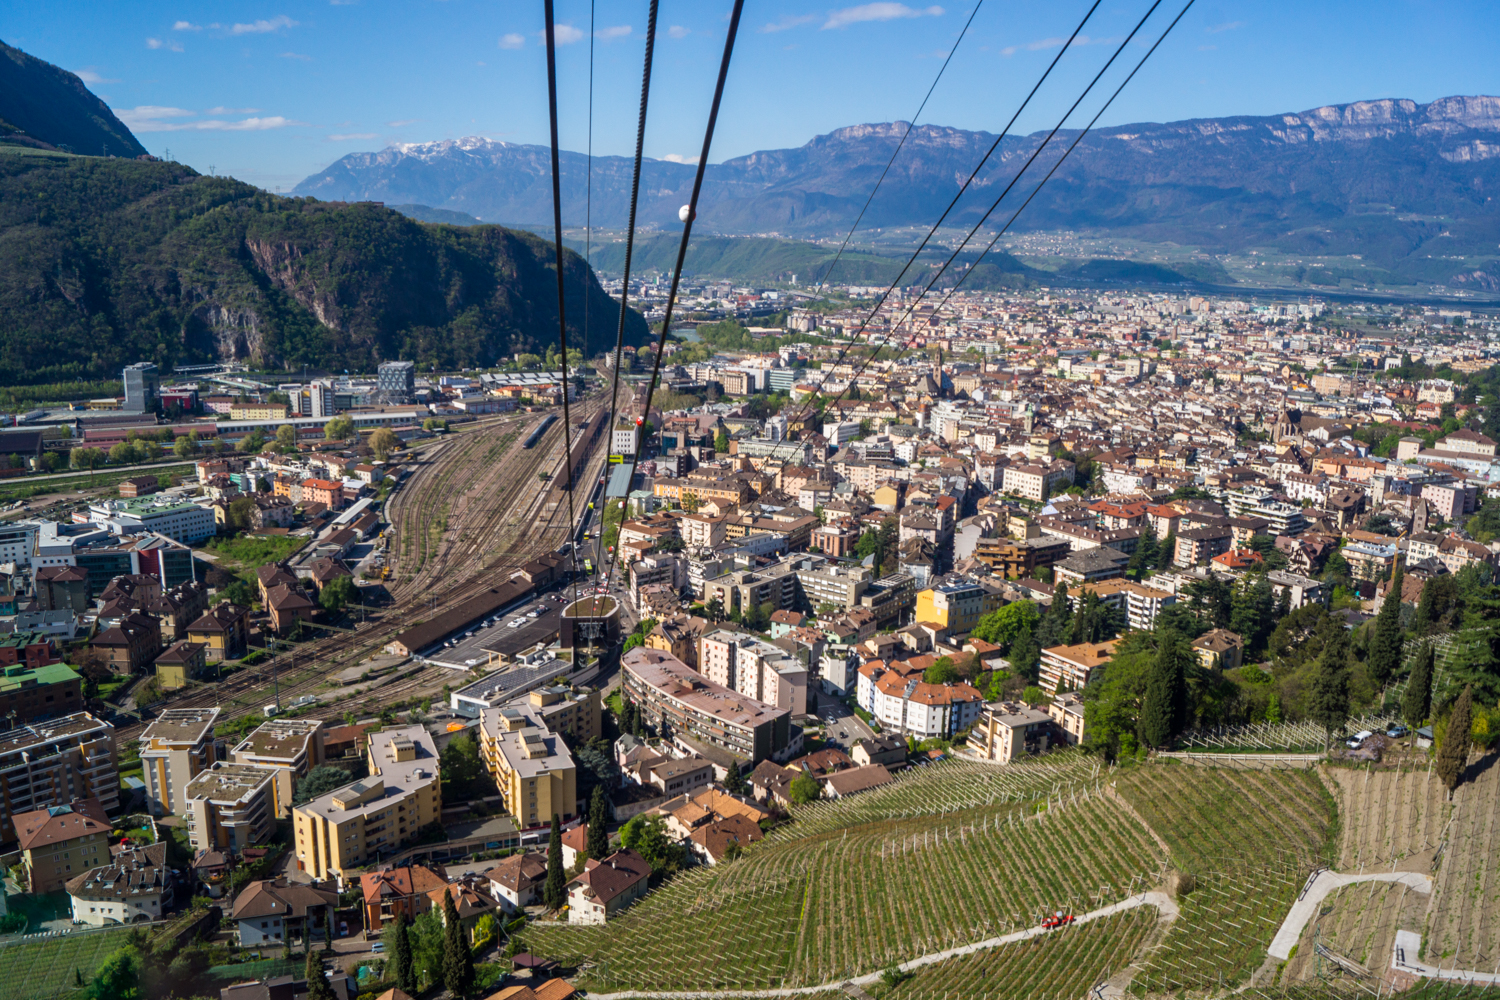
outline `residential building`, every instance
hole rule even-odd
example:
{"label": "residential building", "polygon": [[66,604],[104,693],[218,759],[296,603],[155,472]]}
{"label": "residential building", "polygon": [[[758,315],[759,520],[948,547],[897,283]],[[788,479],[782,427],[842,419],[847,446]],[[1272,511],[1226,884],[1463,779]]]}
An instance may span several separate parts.
{"label": "residential building", "polygon": [[[42,652],[53,648],[49,640],[8,649],[21,655],[25,660],[10,663],[0,670],[0,715],[13,725],[76,712],[82,708],[80,676],[68,665],[60,663],[35,663],[45,655],[56,655]],[[32,647],[40,647],[35,653]]]}
{"label": "residential building", "polygon": [[175,880],[166,860],[166,843],[157,843],[122,851],[107,863],[75,877],[66,883],[74,922],[94,927],[150,922],[161,918],[174,901]]}
{"label": "residential building", "polygon": [[1284,591],[1290,591],[1289,606],[1292,611],[1311,603],[1324,603],[1328,595],[1322,582],[1314,579],[1284,570],[1273,570],[1266,573],[1267,580],[1271,584],[1274,595],[1279,599]]}
{"label": "residential building", "polygon": [[92,797],[99,800],[107,814],[120,808],[120,787],[113,727],[84,711],[60,718],[25,724],[0,734],[0,843],[17,840],[16,816]]}
{"label": "residential building", "polygon": [[484,873],[490,884],[491,895],[505,912],[512,915],[518,914],[527,907],[539,904],[546,880],[548,859],[546,853],[524,852],[500,860],[495,867]]}
{"label": "residential building", "polygon": [[486,768],[491,772],[518,829],[531,829],[548,825],[555,814],[565,822],[571,821],[577,813],[577,773],[573,757],[561,737],[518,708],[502,707],[484,710],[480,718],[480,752]]}
{"label": "residential building", "polygon": [[1025,754],[1040,754],[1047,749],[1053,721],[1048,714],[1023,704],[1007,702],[986,703],[969,736],[966,747],[974,755],[1001,763],[1010,763],[1015,757]]}
{"label": "residential building", "polygon": [[1083,700],[1076,692],[1065,692],[1054,696],[1047,706],[1047,714],[1062,731],[1068,746],[1075,746],[1083,742],[1086,732],[1086,720]]}
{"label": "residential building", "polygon": [[222,600],[186,628],[187,640],[205,645],[205,662],[217,663],[227,660],[235,660],[245,656],[248,649],[248,627],[249,608]]}
{"label": "residential building", "polygon": [[1191,644],[1201,663],[1207,669],[1222,671],[1235,669],[1242,664],[1244,641],[1240,635],[1225,629],[1216,628],[1195,639]]}
{"label": "residential building", "polygon": [[397,914],[404,914],[409,921],[432,909],[433,902],[430,894],[447,886],[447,881],[442,875],[422,865],[386,866],[378,871],[359,874],[359,881],[364,909],[366,937],[379,932],[385,923],[396,918]]}
{"label": "residential building", "polygon": [[131,612],[116,620],[114,624],[98,633],[91,642],[91,649],[114,674],[126,676],[141,672],[150,666],[162,648],[161,622],[153,616],[135,612]]}
{"label": "residential building", "polygon": [[245,886],[235,899],[230,918],[236,927],[239,946],[245,948],[286,945],[299,941],[305,946],[316,934],[331,926],[339,901],[339,894],[332,884],[306,884],[279,878],[252,882]]}
{"label": "residential building", "polygon": [[143,767],[148,807],[155,817],[178,813],[183,808],[185,788],[199,773],[211,767],[218,758],[218,748],[213,737],[213,730],[220,712],[218,707],[197,709],[167,709],[156,718],[141,736],[140,756]]}
{"label": "residential building", "polygon": [[754,763],[786,751],[791,743],[790,710],[774,707],[745,696],[727,686],[716,684],[664,651],[641,647],[625,653],[621,660],[625,692],[644,711],[646,720],[663,733],[681,732]]}
{"label": "residential building", "polygon": [[77,874],[104,865],[110,858],[111,823],[98,799],[88,798],[18,814],[13,818],[21,860],[14,870],[17,882],[27,893],[38,894],[59,890]]}
{"label": "residential building", "polygon": [[231,751],[230,759],[234,764],[256,767],[270,772],[274,777],[273,793],[274,815],[278,818],[288,818],[291,814],[295,785],[324,760],[324,737],[327,729],[322,721],[310,719],[274,719],[262,724]]}
{"label": "residential building", "polygon": [[208,506],[161,495],[153,497],[97,501],[88,506],[88,519],[117,535],[156,533],[183,544],[192,545],[213,537],[217,530],[213,510]]}
{"label": "residential building", "polygon": [[989,592],[977,584],[952,582],[918,592],[915,616],[917,622],[929,622],[939,625],[951,635],[966,635],[989,610],[993,610],[988,599]]}
{"label": "residential building", "polygon": [[1088,643],[1051,647],[1043,650],[1040,667],[1040,686],[1047,695],[1056,695],[1060,690],[1081,691],[1086,686],[1093,670],[1109,660],[1117,643],[1112,640],[1101,643]]}
{"label": "residential building", "polygon": [[275,830],[275,772],[263,768],[220,762],[199,773],[183,790],[183,805],[179,808],[185,815],[190,842],[196,851],[217,850],[240,854],[253,845],[266,841]]}
{"label": "residential building", "polygon": [[199,679],[206,670],[206,645],[189,641],[185,639],[174,643],[157,656],[154,663],[158,685],[164,691],[173,691],[186,686],[189,680]]}
{"label": "residential building", "polygon": [[298,866],[318,880],[341,875],[346,871],[375,861],[415,839],[421,829],[441,818],[441,797],[437,751],[431,736],[423,726],[407,726],[370,734],[367,755],[369,776],[293,808],[293,828]]}
{"label": "residential building", "polygon": [[765,704],[788,710],[794,715],[806,714],[807,708],[808,665],[780,647],[743,633],[720,630],[705,635],[700,643],[699,660],[703,675],[712,683],[731,689]]}
{"label": "residential building", "polygon": [[585,870],[567,884],[569,924],[603,924],[648,892],[652,867],[640,855],[630,849],[624,849],[599,860],[591,859],[586,863]]}

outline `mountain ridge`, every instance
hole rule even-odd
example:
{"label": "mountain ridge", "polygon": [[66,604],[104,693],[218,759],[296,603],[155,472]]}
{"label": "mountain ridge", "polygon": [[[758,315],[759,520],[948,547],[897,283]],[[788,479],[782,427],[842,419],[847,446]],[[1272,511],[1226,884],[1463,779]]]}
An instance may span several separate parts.
{"label": "mountain ridge", "polygon": [[91,92],[77,75],[0,41],[0,143],[94,155],[133,157],[148,155],[146,150],[104,102]]}
{"label": "mountain ridge", "polygon": [[[1500,208],[1488,193],[1500,187],[1500,96],[1450,96],[1425,103],[1395,98],[1323,106],[1299,112],[1122,125],[1090,132],[1018,221],[1016,231],[1064,229],[1105,232],[1226,251],[1263,244],[1306,253],[1373,253],[1392,266],[1441,234],[1445,253],[1489,253],[1500,240]],[[835,236],[846,231],[905,130],[904,121],[846,126],[813,138],[797,148],[757,151],[709,166],[700,205],[700,228],[721,235]],[[295,187],[294,193],[322,198],[414,202],[515,224],[534,224],[551,218],[549,149],[467,136],[347,155]],[[864,229],[927,225],[939,214],[996,135],[936,125],[915,127],[863,222]],[[643,166],[641,222],[646,228],[676,229],[676,209],[689,198],[693,166],[650,159]],[[1008,135],[951,218],[956,226],[974,222],[1045,135]],[[627,157],[593,158],[593,214],[596,227],[624,227],[631,163]],[[564,214],[568,223],[583,222],[585,156],[561,152]],[[1016,205],[1056,157],[1054,141],[1012,195]]]}

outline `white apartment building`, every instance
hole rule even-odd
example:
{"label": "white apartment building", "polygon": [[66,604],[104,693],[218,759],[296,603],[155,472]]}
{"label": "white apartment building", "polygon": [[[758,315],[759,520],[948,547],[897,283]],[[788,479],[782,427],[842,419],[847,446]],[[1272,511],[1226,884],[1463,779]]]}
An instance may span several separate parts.
{"label": "white apartment building", "polygon": [[744,634],[720,630],[706,635],[700,640],[699,670],[709,681],[765,704],[788,710],[794,715],[807,712],[808,667],[801,660],[777,646]]}

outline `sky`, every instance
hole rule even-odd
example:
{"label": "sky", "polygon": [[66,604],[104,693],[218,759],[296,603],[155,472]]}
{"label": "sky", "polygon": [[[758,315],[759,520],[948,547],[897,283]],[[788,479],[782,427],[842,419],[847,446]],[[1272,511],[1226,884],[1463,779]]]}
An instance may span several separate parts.
{"label": "sky", "polygon": [[[0,9],[0,40],[79,74],[153,153],[274,190],[285,190],[351,152],[473,135],[545,146],[549,134],[541,3],[486,0],[336,0],[216,2],[173,0],[51,0]],[[1493,41],[1500,33],[1500,5],[1490,0],[1198,0],[1101,121],[1102,125],[1286,112],[1358,100],[1500,93]],[[841,126],[911,118],[974,8],[974,2],[816,4],[753,0],[746,4],[710,161],[796,145]],[[1092,0],[983,0],[920,121],[969,129],[998,131],[1086,12]],[[557,0],[560,134],[564,149],[588,149],[592,50],[592,149],[597,156],[633,154],[647,7],[645,0]],[[661,0],[646,155],[692,161],[698,154],[732,4],[729,0]],[[1050,128],[1149,7],[1152,0],[1101,0],[1075,45],[1014,127],[1022,133]],[[1133,65],[1186,1],[1164,0],[1119,63]],[[1085,101],[1069,124],[1086,122],[1107,90]]]}

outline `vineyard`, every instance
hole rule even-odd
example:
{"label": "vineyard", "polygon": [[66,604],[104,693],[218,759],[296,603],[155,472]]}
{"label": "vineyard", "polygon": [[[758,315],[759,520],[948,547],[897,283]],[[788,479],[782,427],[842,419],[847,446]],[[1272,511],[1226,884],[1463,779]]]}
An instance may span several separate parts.
{"label": "vineyard", "polygon": [[1140,908],[1071,929],[989,949],[918,968],[909,980],[884,995],[885,1000],[1009,1000],[1013,998],[1080,998],[1127,966],[1158,925],[1155,909]]}
{"label": "vineyard", "polygon": [[1320,961],[1316,946],[1322,946],[1374,973],[1386,969],[1390,959],[1397,929],[1422,927],[1430,897],[1402,884],[1369,882],[1342,887],[1328,896],[1318,914],[1303,932],[1296,955],[1288,962],[1282,978],[1288,981],[1312,979],[1330,975],[1337,971],[1327,959]]}
{"label": "vineyard", "polygon": [[1438,967],[1500,972],[1500,840],[1500,826],[1496,815],[1500,810],[1500,771],[1492,755],[1485,759],[1490,766],[1457,789],[1453,813],[1441,843],[1441,853],[1437,859],[1430,925],[1423,939],[1423,960]]}
{"label": "vineyard", "polygon": [[[1340,789],[1342,832],[1336,868],[1340,871],[1388,870],[1414,856],[1426,854],[1429,861],[1445,832],[1453,810],[1442,783],[1427,767],[1411,770],[1380,770],[1332,768],[1327,773]],[[1426,871],[1426,866],[1409,870]]]}
{"label": "vineyard", "polygon": [[75,991],[79,976],[86,982],[105,958],[125,943],[129,930],[123,927],[116,930],[74,933],[62,937],[23,941],[0,948],[0,959],[7,967],[5,996],[14,1000],[42,1000]]}
{"label": "vineyard", "polygon": [[1037,925],[1042,914],[1060,909],[1084,913],[1160,881],[1160,850],[1126,807],[1099,789],[1094,763],[1070,754],[1053,763],[1007,768],[958,762],[917,771],[912,776],[865,796],[810,809],[805,828],[800,822],[736,862],[680,876],[606,928],[532,927],[528,947],[584,968],[579,979],[593,989],[683,990],[811,986],[873,972],[902,961]]}

